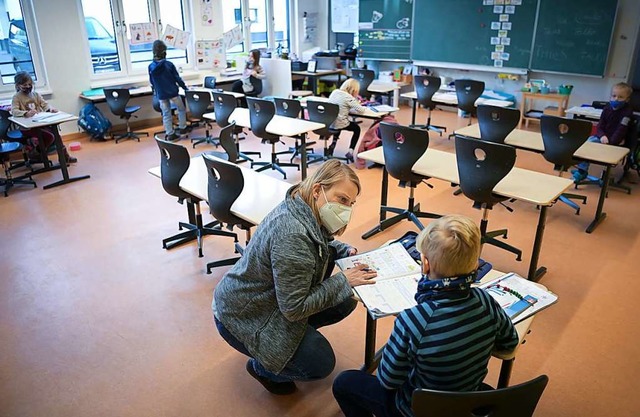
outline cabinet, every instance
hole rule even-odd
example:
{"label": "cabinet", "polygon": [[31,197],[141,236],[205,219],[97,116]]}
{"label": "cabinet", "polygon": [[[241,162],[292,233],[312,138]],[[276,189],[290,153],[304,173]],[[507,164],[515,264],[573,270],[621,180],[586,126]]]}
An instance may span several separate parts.
{"label": "cabinet", "polygon": [[539,120],[542,113],[542,109],[539,115],[533,115],[527,116],[526,114],[533,108],[533,104],[536,100],[545,101],[552,101],[556,103],[557,109],[551,113],[548,111],[544,113],[549,114],[553,114],[562,117],[565,113],[566,108],[567,110],[570,95],[560,94],[543,94],[539,93],[523,92],[520,110],[521,110],[520,122],[519,126],[521,129],[524,121],[526,128],[530,120]]}

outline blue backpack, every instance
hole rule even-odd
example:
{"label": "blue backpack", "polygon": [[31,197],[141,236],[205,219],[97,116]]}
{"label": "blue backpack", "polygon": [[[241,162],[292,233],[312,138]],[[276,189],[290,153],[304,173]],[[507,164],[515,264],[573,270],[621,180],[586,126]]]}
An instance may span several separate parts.
{"label": "blue backpack", "polygon": [[81,109],[79,114],[78,125],[94,139],[105,140],[105,134],[108,132],[112,125],[111,123],[93,103],[88,103]]}

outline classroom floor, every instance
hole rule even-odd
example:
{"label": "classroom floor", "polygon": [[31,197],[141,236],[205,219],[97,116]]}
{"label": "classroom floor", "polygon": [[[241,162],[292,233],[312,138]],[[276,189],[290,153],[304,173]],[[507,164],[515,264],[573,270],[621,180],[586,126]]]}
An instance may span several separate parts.
{"label": "classroom floor", "polygon": [[[208,236],[204,242],[205,258],[198,258],[195,243],[168,251],[162,249],[161,240],[177,232],[177,222],[186,219],[185,208],[164,192],[159,181],[146,171],[160,162],[154,140],[143,137],[142,142],[100,143],[84,141],[72,174],[91,174],[91,179],[44,191],[40,187],[59,178],[59,172],[36,176],[39,189],[15,188],[8,198],[0,197],[0,416],[297,416],[330,417],[342,415],[331,394],[331,381],[340,371],[359,367],[363,358],[365,311],[361,306],[345,321],[322,330],[335,349],[338,364],[332,376],[323,381],[298,384],[298,393],[284,397],[272,396],[244,371],[246,359],[223,342],[212,324],[211,293],[227,268],[204,274],[206,261],[233,255],[230,240]],[[590,186],[581,191],[590,198],[579,217],[563,203],[550,208],[540,261],[549,271],[541,282],[559,295],[559,303],[538,315],[513,367],[512,385],[546,373],[551,379],[538,407],[537,416],[637,417],[640,404],[637,379],[640,372],[640,328],[635,317],[640,286],[637,269],[640,246],[640,187],[634,183],[632,195],[610,190],[605,209],[609,216],[592,235],[584,232],[595,212],[598,190]],[[509,242],[524,249],[523,261],[492,247],[486,247],[482,256],[502,271],[527,272],[538,214],[535,207],[516,201],[513,214],[498,206],[490,215],[490,228],[510,227]],[[364,251],[372,248],[413,228],[407,221],[369,240],[361,240],[360,235],[376,223],[381,173],[380,168],[357,171],[364,187],[344,239]],[[419,187],[417,197],[425,210],[441,213],[463,213],[479,221],[481,215],[464,196],[453,197],[451,185],[433,180],[434,189]],[[552,167],[539,155],[518,150],[517,166],[552,173]],[[433,123],[453,128],[467,124],[454,113],[435,111]],[[454,142],[432,133],[430,146],[453,152]],[[406,205],[407,191],[391,184],[390,203]],[[268,148],[250,135],[242,144],[243,149],[259,149],[268,157]],[[378,343],[386,341],[393,319],[384,319],[379,323]],[[496,384],[500,361],[492,359],[487,383]],[[397,117],[402,124],[410,121],[410,108],[404,107]],[[300,177],[291,169],[291,183]],[[345,152],[347,134],[339,146]],[[200,145],[192,155],[208,149]]]}

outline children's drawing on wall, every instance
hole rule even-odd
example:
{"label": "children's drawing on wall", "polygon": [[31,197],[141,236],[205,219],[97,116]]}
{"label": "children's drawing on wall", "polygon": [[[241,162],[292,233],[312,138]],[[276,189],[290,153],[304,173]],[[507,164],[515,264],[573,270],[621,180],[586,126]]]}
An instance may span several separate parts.
{"label": "children's drawing on wall", "polygon": [[195,45],[196,61],[198,69],[221,69],[226,67],[224,48],[222,39],[218,39],[214,40],[204,40],[196,41]]}
{"label": "children's drawing on wall", "polygon": [[162,37],[162,39],[168,46],[172,46],[176,48],[182,49],[186,49],[190,35],[190,33],[181,30],[174,27],[170,25],[166,25],[165,31]]}
{"label": "children's drawing on wall", "polygon": [[315,41],[316,37],[318,22],[318,13],[312,12],[303,12],[303,26],[305,35],[304,40],[305,42],[309,42],[311,43]]}
{"label": "children's drawing on wall", "polygon": [[204,26],[213,26],[213,6],[211,0],[201,0],[201,21]]}
{"label": "children's drawing on wall", "polygon": [[407,16],[406,18],[403,18],[397,21],[396,26],[399,29],[405,29],[409,28],[410,20]]}
{"label": "children's drawing on wall", "polygon": [[129,25],[130,35],[131,33],[130,44],[132,45],[139,44],[148,43],[152,42],[157,39],[157,35],[156,24],[153,22],[148,22],[144,23],[135,23]]}
{"label": "children's drawing on wall", "polygon": [[382,13],[375,10],[374,10],[372,14],[372,20],[371,18],[372,23],[376,23],[380,21],[384,15]]}

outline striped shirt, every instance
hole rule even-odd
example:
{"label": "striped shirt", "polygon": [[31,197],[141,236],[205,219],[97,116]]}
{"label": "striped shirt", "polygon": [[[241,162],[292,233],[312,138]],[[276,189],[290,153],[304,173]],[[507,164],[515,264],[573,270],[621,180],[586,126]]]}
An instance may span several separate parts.
{"label": "striped shirt", "polygon": [[329,102],[339,105],[339,112],[337,117],[331,126],[331,128],[338,129],[342,129],[348,126],[350,122],[349,119],[350,110],[357,114],[361,114],[365,112],[366,108],[360,105],[359,101],[344,90],[337,89],[332,91],[329,97]]}
{"label": "striped shirt", "polygon": [[476,390],[487,374],[487,367],[493,348],[503,351],[513,350],[518,345],[518,335],[510,319],[490,295],[478,288],[472,288],[469,293],[425,302],[403,312],[396,318],[393,331],[384,350],[377,374],[378,380],[385,389],[397,390],[396,405],[403,415],[412,417],[411,404],[412,392],[417,388],[435,389],[449,391],[469,391]]}

